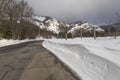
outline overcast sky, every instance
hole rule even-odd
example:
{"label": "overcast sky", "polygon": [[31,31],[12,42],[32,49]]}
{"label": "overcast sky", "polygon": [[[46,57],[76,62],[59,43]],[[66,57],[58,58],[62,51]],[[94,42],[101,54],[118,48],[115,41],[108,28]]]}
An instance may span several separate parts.
{"label": "overcast sky", "polygon": [[27,0],[30,5],[31,6],[32,6],[36,14],[38,14],[44,16],[50,16],[55,18],[59,20],[65,20],[69,22],[72,22],[81,20],[86,21],[93,24],[104,24],[109,23],[109,20],[113,21],[117,18],[116,17],[115,15],[117,11],[119,14],[120,8],[120,0]]}

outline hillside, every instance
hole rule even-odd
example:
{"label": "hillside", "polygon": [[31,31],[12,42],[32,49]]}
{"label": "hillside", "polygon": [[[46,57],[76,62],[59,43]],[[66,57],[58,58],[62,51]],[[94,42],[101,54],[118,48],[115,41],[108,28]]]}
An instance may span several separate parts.
{"label": "hillside", "polygon": [[93,25],[88,23],[84,23],[80,25],[78,24],[74,24],[76,25],[67,32],[70,33],[75,34],[79,31],[81,30],[79,29],[85,30],[83,31],[88,32],[89,30],[89,32],[93,31],[94,28],[96,30],[94,31],[100,32],[104,32],[104,29],[101,28],[95,25]]}
{"label": "hillside", "polygon": [[41,30],[49,31],[53,33],[54,34],[59,34],[60,32],[64,33],[68,32],[66,33],[72,33],[70,34],[77,35],[78,34],[79,36],[80,29],[83,29],[85,33],[86,32],[92,32],[95,27],[95,31],[98,32],[104,32],[104,28],[103,30],[101,27],[87,23],[83,23],[81,22],[77,23],[76,21],[76,23],[68,24],[64,22],[61,22],[55,19],[55,18],[48,17],[44,16],[46,17],[40,16],[33,16],[34,24],[38,26]]}

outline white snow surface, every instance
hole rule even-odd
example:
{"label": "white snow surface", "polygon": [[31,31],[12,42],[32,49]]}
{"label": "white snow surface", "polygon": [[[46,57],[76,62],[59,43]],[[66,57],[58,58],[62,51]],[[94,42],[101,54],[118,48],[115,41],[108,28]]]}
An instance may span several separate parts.
{"label": "white snow surface", "polygon": [[18,40],[14,40],[10,39],[12,40],[3,39],[1,40],[0,41],[0,47],[11,45],[17,44],[28,41],[29,40],[21,40],[23,41]]}
{"label": "white snow surface", "polygon": [[120,80],[120,37],[119,37],[116,39],[113,38],[115,37],[100,37],[102,38],[98,38],[95,40],[92,38],[86,38],[82,39],[78,38],[65,40],[57,39],[53,39],[45,40],[43,44],[43,46],[52,52],[62,61],[73,70],[73,72],[77,74],[78,77],[82,78],[82,80]]}
{"label": "white snow surface", "polygon": [[84,29],[85,30],[90,31],[94,29],[94,27],[96,31],[99,32],[103,32],[105,31],[101,28],[95,25],[89,24],[90,23],[85,23],[81,25],[75,24],[76,25],[72,28],[70,28],[72,29],[67,32],[70,33],[75,33],[76,30]]}
{"label": "white snow surface", "polygon": [[19,44],[24,42],[35,41],[40,40],[44,40],[44,38],[40,37],[36,37],[36,39],[29,39],[21,40],[17,40],[9,39],[11,40],[4,39],[0,40],[0,47],[2,47],[12,45]]}

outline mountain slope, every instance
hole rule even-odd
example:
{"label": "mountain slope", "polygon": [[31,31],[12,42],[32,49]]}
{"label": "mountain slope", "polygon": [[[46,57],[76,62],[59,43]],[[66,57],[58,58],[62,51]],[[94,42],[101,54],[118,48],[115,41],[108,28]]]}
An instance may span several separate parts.
{"label": "mountain slope", "polygon": [[35,16],[33,17],[35,25],[37,25],[37,26],[41,28],[39,29],[42,29],[53,32],[53,33],[58,34],[59,32],[59,23],[56,19],[49,17]]}
{"label": "mountain slope", "polygon": [[75,34],[76,33],[81,29],[87,32],[89,31],[93,31],[95,28],[95,31],[99,32],[103,32],[105,31],[101,28],[95,25],[93,25],[88,23],[84,23],[80,25],[78,24],[74,24],[76,25],[67,32],[70,33]]}

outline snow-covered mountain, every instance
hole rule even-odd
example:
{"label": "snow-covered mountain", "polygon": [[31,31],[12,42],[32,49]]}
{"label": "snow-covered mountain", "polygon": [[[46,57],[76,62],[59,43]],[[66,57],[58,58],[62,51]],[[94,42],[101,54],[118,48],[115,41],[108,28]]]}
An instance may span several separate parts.
{"label": "snow-covered mountain", "polygon": [[59,34],[59,24],[57,20],[53,18],[54,19],[50,19],[46,21],[45,20],[45,24],[47,23],[49,25],[43,25],[46,26],[47,26],[47,30],[57,34]]}
{"label": "snow-covered mountain", "polygon": [[59,32],[59,23],[56,19],[49,17],[35,16],[33,16],[34,22],[34,24],[38,26],[38,28],[39,26],[41,30],[42,29],[53,32],[53,33],[58,34]]}
{"label": "snow-covered mountain", "polygon": [[55,34],[59,34],[59,32],[65,32],[72,33],[74,35],[80,32],[80,29],[84,30],[84,32],[88,32],[89,31],[90,32],[94,30],[95,28],[96,32],[104,32],[104,28],[103,30],[101,27],[87,23],[80,22],[78,23],[74,23],[70,25],[65,22],[61,22],[56,20],[55,18],[49,17],[43,16],[45,17],[41,16],[33,16],[33,23],[41,29],[44,30],[49,31]]}
{"label": "snow-covered mountain", "polygon": [[73,28],[72,28],[67,32],[70,33],[75,34],[77,32],[81,29],[82,29],[87,32],[88,31],[92,31],[94,29],[98,32],[103,32],[105,31],[101,28],[95,25],[89,24],[90,23],[86,23],[80,24],[82,25],[75,23],[77,24],[74,24]]}

